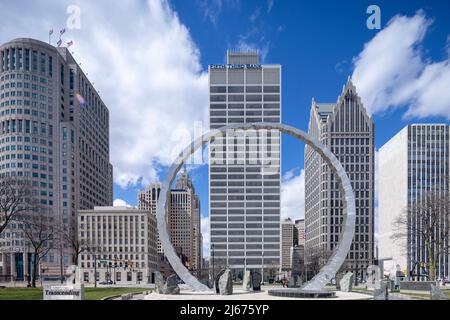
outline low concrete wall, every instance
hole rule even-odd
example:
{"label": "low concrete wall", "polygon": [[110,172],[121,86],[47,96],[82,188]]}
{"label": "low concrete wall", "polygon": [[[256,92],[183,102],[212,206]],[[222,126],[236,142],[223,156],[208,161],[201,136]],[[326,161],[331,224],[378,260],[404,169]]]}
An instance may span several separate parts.
{"label": "low concrete wall", "polygon": [[433,284],[436,282],[428,281],[401,281],[400,284],[400,290],[417,291],[428,291],[428,293],[431,289],[431,284]]}

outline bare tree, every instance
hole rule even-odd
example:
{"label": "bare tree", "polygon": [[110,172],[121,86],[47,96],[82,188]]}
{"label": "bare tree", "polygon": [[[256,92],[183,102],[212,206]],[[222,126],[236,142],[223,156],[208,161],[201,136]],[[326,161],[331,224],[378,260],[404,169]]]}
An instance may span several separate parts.
{"label": "bare tree", "polygon": [[83,240],[78,237],[78,231],[76,227],[72,227],[72,228],[64,230],[59,231],[60,237],[64,244],[67,244],[71,251],[72,255],[72,260],[77,266],[80,254],[86,251],[91,251],[92,246]]}
{"label": "bare tree", "polygon": [[0,234],[8,227],[9,223],[19,216],[21,213],[29,211],[34,211],[37,207],[31,191],[30,182],[26,180],[15,179],[10,177],[2,177],[0,180]]}
{"label": "bare tree", "polygon": [[[395,219],[393,225],[393,233],[391,237],[394,241],[402,239],[404,243],[409,243],[414,242],[419,251],[422,247],[425,251],[424,260],[428,266],[429,280],[434,282],[436,278],[436,267],[440,260],[445,258],[449,252],[450,209],[450,200],[448,192],[443,193],[429,192],[425,194],[414,203],[405,208],[404,212]],[[408,250],[406,247],[402,249]]]}
{"label": "bare tree", "polygon": [[318,274],[321,268],[326,264],[328,260],[331,255],[330,251],[325,249],[314,247],[315,248],[310,248],[305,250],[304,257],[305,268],[306,270],[314,275]]}
{"label": "bare tree", "polygon": [[48,252],[54,248],[54,244],[57,240],[57,230],[46,214],[41,213],[38,213],[27,216],[21,216],[19,225],[23,232],[26,240],[30,245],[33,251],[32,253],[33,257],[32,262],[32,275],[31,286],[36,288],[36,277],[39,264],[42,258],[46,256]]}

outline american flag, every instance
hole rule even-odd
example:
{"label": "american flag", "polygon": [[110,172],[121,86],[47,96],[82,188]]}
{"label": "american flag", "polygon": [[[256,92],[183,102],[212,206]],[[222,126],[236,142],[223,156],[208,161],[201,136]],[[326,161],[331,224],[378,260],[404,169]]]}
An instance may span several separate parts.
{"label": "american flag", "polygon": [[62,41],[60,38],[57,43],[57,46],[60,47],[62,43]]}
{"label": "american flag", "polygon": [[64,28],[60,30],[60,35],[63,35],[66,31],[66,29]]}
{"label": "american flag", "polygon": [[51,29],[49,31],[49,35],[52,35],[54,31],[55,30]]}
{"label": "american flag", "polygon": [[73,45],[73,41],[71,41],[67,43],[67,47],[69,47]]}
{"label": "american flag", "polygon": [[76,98],[78,101],[81,107],[82,107],[86,108],[87,106],[87,102],[85,98],[79,93],[76,93]]}

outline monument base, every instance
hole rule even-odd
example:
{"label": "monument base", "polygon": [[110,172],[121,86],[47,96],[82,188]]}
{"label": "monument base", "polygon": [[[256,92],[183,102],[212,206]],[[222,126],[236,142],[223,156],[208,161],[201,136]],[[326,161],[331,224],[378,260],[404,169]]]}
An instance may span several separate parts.
{"label": "monument base", "polygon": [[274,296],[290,298],[332,298],[336,297],[336,295],[334,291],[321,290],[306,290],[294,288],[288,289],[290,288],[287,289],[278,289],[270,290],[269,289],[268,294]]}

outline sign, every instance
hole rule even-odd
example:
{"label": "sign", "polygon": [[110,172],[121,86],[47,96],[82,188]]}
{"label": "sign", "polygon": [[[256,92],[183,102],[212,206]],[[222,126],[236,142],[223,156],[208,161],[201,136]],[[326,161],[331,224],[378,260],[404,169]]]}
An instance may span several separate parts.
{"label": "sign", "polygon": [[43,292],[43,296],[44,300],[84,300],[84,285],[67,285],[65,286],[45,286]]}
{"label": "sign", "polygon": [[262,69],[262,65],[258,64],[225,64],[227,65],[219,64],[214,64],[210,65],[211,70],[212,69]]}

